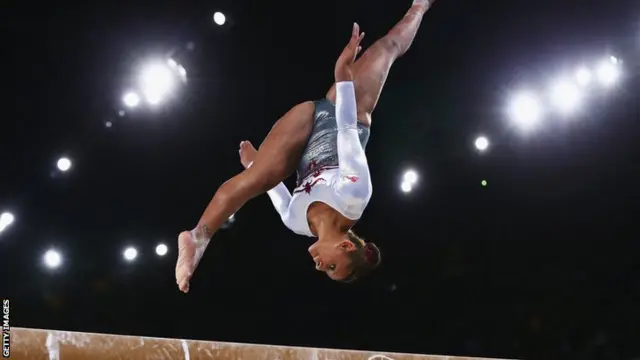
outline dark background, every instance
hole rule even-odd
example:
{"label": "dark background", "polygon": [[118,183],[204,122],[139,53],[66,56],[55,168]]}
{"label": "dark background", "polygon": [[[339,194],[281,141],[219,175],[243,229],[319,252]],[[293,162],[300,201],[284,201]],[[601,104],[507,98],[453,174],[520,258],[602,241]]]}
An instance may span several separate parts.
{"label": "dark background", "polygon": [[[240,170],[236,145],[245,138],[259,144],[278,116],[300,101],[322,98],[333,79],[333,65],[355,19],[368,34],[365,46],[388,31],[407,11],[410,1],[216,1],[206,2],[128,2],[59,4],[3,3],[1,13],[3,93],[0,135],[0,209],[12,209],[17,222],[0,237],[1,270],[0,293],[12,300],[13,326],[242,342],[537,359],[630,359],[640,355],[639,235],[633,214],[638,212],[640,88],[640,4],[629,1],[481,1],[439,0],[425,19],[412,50],[394,67],[376,112],[368,152],[376,193],[356,231],[382,248],[384,263],[375,275],[353,287],[334,283],[315,271],[306,251],[310,241],[287,232],[265,195],[251,202],[237,214],[234,226],[217,234],[199,267],[189,295],[179,293],[173,279],[178,231],[192,228],[218,185]],[[625,60],[625,78],[615,90],[595,94],[581,114],[568,121],[550,115],[544,127],[525,135],[511,129],[503,112],[509,93],[524,84],[540,89],[559,69],[611,53]],[[119,117],[121,92],[133,83],[137,63],[151,56],[174,56],[186,66],[190,82],[173,102],[158,110],[139,109]],[[398,190],[398,180],[407,165],[421,172],[420,187],[407,196]],[[63,253],[65,264],[56,271],[45,270],[40,257],[52,245]],[[482,157],[473,150],[473,138],[481,131],[492,139],[492,150]],[[60,176],[53,167],[59,154],[68,154],[74,161],[73,171]],[[125,264],[121,250],[131,243],[141,252],[137,262]],[[225,11],[232,24],[219,28],[210,22],[214,10]],[[171,245],[169,255],[160,259],[153,251],[159,240]]]}

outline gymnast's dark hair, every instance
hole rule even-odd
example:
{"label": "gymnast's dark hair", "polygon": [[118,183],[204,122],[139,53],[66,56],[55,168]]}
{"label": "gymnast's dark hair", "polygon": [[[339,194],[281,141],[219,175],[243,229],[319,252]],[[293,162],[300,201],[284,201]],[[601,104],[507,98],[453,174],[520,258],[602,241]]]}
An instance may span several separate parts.
{"label": "gymnast's dark hair", "polygon": [[349,230],[347,234],[351,242],[356,246],[356,250],[348,253],[351,261],[352,272],[341,282],[347,283],[351,283],[366,276],[378,267],[381,261],[381,256],[379,248],[373,243],[368,243],[354,233],[353,231]]}

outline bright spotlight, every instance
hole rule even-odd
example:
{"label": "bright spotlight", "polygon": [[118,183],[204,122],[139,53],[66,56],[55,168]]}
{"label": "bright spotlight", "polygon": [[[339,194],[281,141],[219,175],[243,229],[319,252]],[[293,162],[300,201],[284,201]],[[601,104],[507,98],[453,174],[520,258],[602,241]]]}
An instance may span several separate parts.
{"label": "bright spotlight", "polygon": [[561,111],[565,113],[576,110],[576,108],[580,105],[582,97],[581,93],[579,88],[570,82],[566,81],[561,81],[555,84],[554,84],[551,90],[552,100],[555,106]]}
{"label": "bright spotlight", "polygon": [[483,152],[487,150],[489,146],[489,140],[484,136],[479,136],[475,141],[475,146],[478,151]]}
{"label": "bright spotlight", "polygon": [[214,23],[220,26],[224,25],[226,22],[226,17],[223,13],[219,12],[215,12],[217,13],[214,13],[213,18]]}
{"label": "bright spotlight", "polygon": [[175,82],[174,75],[168,65],[162,64],[153,64],[145,68],[141,76],[141,80],[143,92],[146,99],[150,104],[155,105],[159,104],[173,89]]}
{"label": "bright spotlight", "polygon": [[138,106],[140,102],[140,98],[138,94],[133,92],[127,92],[123,97],[123,101],[126,106],[130,108],[133,108]]}
{"label": "bright spotlight", "polygon": [[606,61],[601,63],[597,71],[597,75],[599,80],[603,85],[608,87],[613,85],[618,81],[620,74],[620,70],[618,66],[614,63],[610,61]]}
{"label": "bright spotlight", "polygon": [[72,163],[70,159],[65,157],[61,157],[57,162],[57,167],[60,171],[64,172],[68,171],[72,167]]}
{"label": "bright spotlight", "polygon": [[48,268],[53,269],[58,268],[62,263],[62,258],[59,252],[58,252],[54,250],[48,250],[44,255],[43,259],[44,263]]}
{"label": "bright spotlight", "polygon": [[157,244],[156,251],[155,249],[157,255],[162,256],[166,255],[168,251],[168,247],[164,244],[159,244],[158,246]]}
{"label": "bright spotlight", "polygon": [[125,259],[126,260],[130,262],[134,260],[137,257],[138,253],[136,249],[132,247],[128,247],[124,252],[123,255]]}
{"label": "bright spotlight", "polygon": [[0,215],[0,226],[5,226],[5,227],[10,225],[14,222],[15,218],[13,214],[9,212],[5,212]]}
{"label": "bright spotlight", "polygon": [[185,68],[181,64],[177,63],[174,59],[170,58],[166,61],[168,65],[175,73],[176,71],[180,78],[184,83],[187,79],[187,72]]}
{"label": "bright spotlight", "polygon": [[181,65],[179,65],[177,69],[180,76],[183,80],[186,80],[187,74],[186,69]]}
{"label": "bright spotlight", "polygon": [[418,180],[418,175],[416,171],[412,170],[409,170],[405,172],[403,178],[403,183],[407,183],[407,184],[411,185],[415,184]]}
{"label": "bright spotlight", "polygon": [[591,81],[592,77],[592,75],[588,68],[582,67],[584,68],[579,68],[576,72],[575,76],[577,81],[579,85],[584,86],[588,85]]}
{"label": "bright spotlight", "polygon": [[515,97],[512,101],[510,109],[510,113],[513,120],[519,127],[527,129],[533,127],[541,120],[542,110],[539,100],[534,95],[526,93],[521,93]]}
{"label": "bright spotlight", "polygon": [[614,56],[610,56],[609,60],[612,64],[617,65],[619,63],[619,59]]}
{"label": "bright spotlight", "polygon": [[413,187],[411,183],[405,180],[401,183],[401,187],[400,188],[403,193],[407,193],[411,192]]}
{"label": "bright spotlight", "polygon": [[5,212],[0,215],[0,232],[4,231],[4,230],[12,224],[15,220],[15,218],[13,214],[9,212]]}

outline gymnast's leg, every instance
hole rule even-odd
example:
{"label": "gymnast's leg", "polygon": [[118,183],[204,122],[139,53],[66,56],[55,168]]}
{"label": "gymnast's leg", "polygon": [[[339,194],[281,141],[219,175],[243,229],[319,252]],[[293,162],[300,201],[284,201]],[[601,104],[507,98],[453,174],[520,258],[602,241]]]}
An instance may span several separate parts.
{"label": "gymnast's leg", "polygon": [[[395,60],[404,54],[410,47],[415,37],[422,20],[423,16],[435,0],[414,0],[412,6],[401,21],[394,26],[385,36],[375,42],[355,63],[355,79],[358,114],[358,120],[369,127],[371,123],[371,114],[375,108],[387,78],[389,71]],[[326,96],[335,103],[335,83]]]}
{"label": "gymnast's leg", "polygon": [[314,106],[313,102],[306,102],[296,106],[278,120],[259,148],[252,166],[221,185],[205,210],[195,230],[182,232],[178,238],[179,252],[176,268],[176,281],[181,291],[188,292],[190,279],[210,239],[229,217],[238,210],[250,199],[268,191],[285,179],[295,170],[302,151],[312,130]]}

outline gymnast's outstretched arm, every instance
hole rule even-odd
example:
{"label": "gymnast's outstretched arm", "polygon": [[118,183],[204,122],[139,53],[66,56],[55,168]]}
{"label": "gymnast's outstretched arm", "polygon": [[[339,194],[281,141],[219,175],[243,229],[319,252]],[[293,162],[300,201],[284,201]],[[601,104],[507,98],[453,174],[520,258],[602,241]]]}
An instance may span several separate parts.
{"label": "gymnast's outstretched arm", "polygon": [[357,123],[357,109],[354,84],[353,81],[344,81],[336,83],[336,119],[338,131],[337,138],[337,151],[341,176],[368,176],[369,173],[366,155],[359,138]]}
{"label": "gymnast's outstretched arm", "polygon": [[[370,177],[367,159],[362,145],[359,138],[357,123],[357,107],[352,65],[360,49],[359,44],[365,34],[360,34],[358,25],[354,24],[352,39],[336,63],[335,75],[336,79],[336,119],[338,131],[337,138],[337,150],[341,177],[364,183],[370,183]],[[369,191],[368,187],[358,186],[364,191]],[[368,196],[366,193],[361,196]]]}

